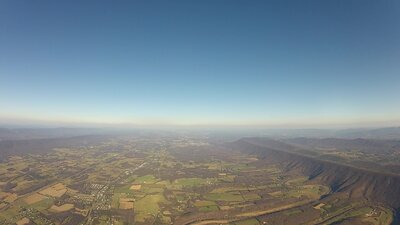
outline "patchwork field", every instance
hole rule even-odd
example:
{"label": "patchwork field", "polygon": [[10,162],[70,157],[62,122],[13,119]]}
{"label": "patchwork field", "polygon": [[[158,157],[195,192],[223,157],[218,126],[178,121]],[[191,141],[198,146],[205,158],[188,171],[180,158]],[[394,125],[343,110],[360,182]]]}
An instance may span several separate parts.
{"label": "patchwork field", "polygon": [[0,171],[10,171],[0,174],[1,187],[0,198],[0,224],[99,224],[103,225],[130,224],[176,224],[180,225],[203,224],[255,225],[262,224],[286,224],[335,224],[347,221],[355,221],[375,225],[389,225],[393,219],[393,211],[388,206],[372,204],[365,199],[349,202],[345,195],[333,193],[331,188],[295,171],[287,172],[279,164],[265,160],[254,154],[247,154],[219,145],[212,144],[203,139],[176,138],[142,139],[122,137],[94,145],[58,148],[44,155],[31,155],[24,157],[10,157],[7,162],[0,163]]}

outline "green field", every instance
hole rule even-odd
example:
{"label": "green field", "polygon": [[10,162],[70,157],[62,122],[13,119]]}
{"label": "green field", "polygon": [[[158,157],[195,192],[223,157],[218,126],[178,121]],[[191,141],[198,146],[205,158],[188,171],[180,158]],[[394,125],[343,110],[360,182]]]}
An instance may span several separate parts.
{"label": "green field", "polygon": [[211,206],[207,206],[199,207],[199,211],[202,212],[218,211],[219,210],[218,206],[214,205],[209,205]]}
{"label": "green field", "polygon": [[147,194],[162,193],[164,190],[164,188],[156,187],[149,187],[144,186],[140,189],[145,193]]}
{"label": "green field", "polygon": [[152,218],[156,216],[161,213],[159,204],[161,203],[165,203],[167,202],[163,195],[161,194],[156,194],[154,195],[147,195],[144,197],[135,202],[135,220],[142,222],[143,222],[148,218]]}
{"label": "green field", "polygon": [[224,201],[235,202],[239,202],[244,201],[244,200],[240,193],[236,193],[228,192],[226,193],[209,193],[204,196],[205,198],[206,199],[216,201]]}
{"label": "green field", "polygon": [[261,199],[261,197],[257,194],[253,193],[249,193],[247,194],[243,194],[243,198],[247,201],[252,201]]}
{"label": "green field", "polygon": [[217,205],[215,202],[211,201],[197,201],[193,203],[196,207],[200,207],[209,206]]}
{"label": "green field", "polygon": [[130,190],[131,185],[129,184],[121,186],[115,188],[114,192],[117,193],[132,193],[132,190]]}
{"label": "green field", "polygon": [[147,175],[139,177],[134,180],[134,183],[139,184],[152,184],[157,182],[158,180],[153,176],[155,175]]}
{"label": "green field", "polygon": [[175,185],[180,185],[184,187],[191,187],[200,186],[212,183],[215,180],[213,179],[194,178],[179,178],[181,179],[177,179],[172,183]]}
{"label": "green field", "polygon": [[30,208],[34,208],[40,211],[50,208],[53,205],[54,201],[54,200],[50,198],[46,198],[42,200],[29,206]]}

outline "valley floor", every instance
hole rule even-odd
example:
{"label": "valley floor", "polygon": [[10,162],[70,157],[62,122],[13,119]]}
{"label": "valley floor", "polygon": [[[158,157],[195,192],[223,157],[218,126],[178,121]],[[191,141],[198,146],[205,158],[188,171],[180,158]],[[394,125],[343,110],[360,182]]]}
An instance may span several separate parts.
{"label": "valley floor", "polygon": [[245,154],[198,138],[154,138],[150,139],[121,137],[95,145],[79,146],[72,148],[57,148],[47,153],[38,155],[12,156],[0,165],[0,214],[1,224],[99,224],[103,225],[134,224],[194,224],[198,225],[207,224],[253,225],[260,224],[355,224],[388,225],[392,222],[393,214],[391,210],[383,205],[374,204],[363,199],[349,200],[345,193],[332,193],[329,187],[308,179],[299,173],[283,171],[280,164],[268,162],[254,155]]}

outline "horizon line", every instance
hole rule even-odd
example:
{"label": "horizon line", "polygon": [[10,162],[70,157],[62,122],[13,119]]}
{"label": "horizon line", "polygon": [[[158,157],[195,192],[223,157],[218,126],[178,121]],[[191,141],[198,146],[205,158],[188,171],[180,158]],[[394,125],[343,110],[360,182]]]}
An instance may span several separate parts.
{"label": "horizon line", "polygon": [[290,120],[276,120],[248,121],[238,120],[229,122],[225,121],[220,122],[210,121],[194,122],[190,123],[186,122],[159,121],[150,122],[147,120],[133,122],[127,121],[123,122],[109,121],[102,122],[98,121],[70,120],[21,118],[0,118],[0,127],[27,127],[68,128],[141,128],[219,128],[266,129],[346,129],[369,128],[392,127],[396,127],[400,126],[400,119],[386,120],[337,120],[335,121],[321,120],[316,119],[312,121]]}

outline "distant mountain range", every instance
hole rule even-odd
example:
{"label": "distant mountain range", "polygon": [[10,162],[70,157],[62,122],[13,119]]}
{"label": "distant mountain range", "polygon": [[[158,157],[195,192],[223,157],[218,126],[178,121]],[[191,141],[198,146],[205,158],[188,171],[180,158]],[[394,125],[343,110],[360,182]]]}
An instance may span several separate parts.
{"label": "distant mountain range", "polygon": [[337,138],[354,139],[358,138],[373,139],[400,139],[400,127],[388,127],[384,128],[368,128],[346,129],[275,129],[267,130],[260,132],[261,136],[265,136],[283,138],[294,138],[298,137],[317,138]]}
{"label": "distant mountain range", "polygon": [[351,139],[329,138],[291,138],[283,140],[287,143],[307,149],[316,149],[320,151],[336,149],[342,151],[358,151],[366,153],[375,154],[392,154],[396,153],[400,151],[400,140],[393,140],[375,139],[359,138]]}
{"label": "distant mountain range", "polygon": [[338,138],[360,138],[381,139],[400,139],[400,127],[386,127],[388,128],[368,129],[352,129],[342,130],[340,131],[336,134]]}
{"label": "distant mountain range", "polygon": [[[310,138],[333,138],[354,139],[358,138],[371,139],[391,139],[400,140],[400,127],[387,127],[385,128],[370,128],[348,129],[260,129],[262,128],[225,129],[216,131],[211,129],[209,129],[213,136],[230,137],[234,139],[246,136],[273,137],[274,138],[297,138],[301,137]],[[6,128],[0,128],[0,141],[5,140],[22,140],[37,139],[58,138],[79,136],[86,135],[109,134],[110,135],[123,132],[131,132],[141,130],[140,128],[134,129],[88,128]],[[195,134],[208,133],[194,129],[182,129]],[[165,132],[167,131],[161,130],[159,132]],[[156,132],[155,128],[152,132]],[[179,129],[175,131],[180,131]]]}
{"label": "distant mountain range", "polygon": [[21,140],[40,139],[59,138],[79,136],[86,135],[98,134],[102,132],[102,129],[88,128],[0,128],[0,141],[5,140]]}

